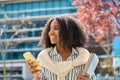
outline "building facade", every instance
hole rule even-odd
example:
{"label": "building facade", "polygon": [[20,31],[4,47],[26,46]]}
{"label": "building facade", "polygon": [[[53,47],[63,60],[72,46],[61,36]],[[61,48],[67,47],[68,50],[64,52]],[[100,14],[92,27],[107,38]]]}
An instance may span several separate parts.
{"label": "building facade", "polygon": [[[32,77],[29,71],[28,70],[25,60],[23,57],[23,53],[27,52],[28,51],[32,52],[35,57],[37,57],[38,53],[41,51],[42,47],[41,45],[38,45],[39,43],[40,36],[43,28],[46,22],[49,18],[53,16],[58,15],[68,14],[74,16],[76,11],[77,7],[71,5],[72,0],[10,0],[2,0],[4,1],[0,1],[0,54],[0,64],[3,64],[3,61],[7,62],[6,63],[6,76],[7,80],[32,80]],[[3,70],[4,66],[2,65],[0,65],[0,80],[3,80]],[[5,59],[5,60],[3,60],[3,54],[6,54]]]}

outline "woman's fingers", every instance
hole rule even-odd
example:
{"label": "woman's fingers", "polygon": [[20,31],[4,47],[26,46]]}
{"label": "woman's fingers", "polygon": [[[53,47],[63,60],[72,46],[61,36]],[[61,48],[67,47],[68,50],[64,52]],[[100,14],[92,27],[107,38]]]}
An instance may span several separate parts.
{"label": "woman's fingers", "polygon": [[35,64],[34,61],[28,60],[26,62],[28,65],[28,67],[31,73],[34,73],[38,71],[38,70],[35,69],[39,66],[39,64]]}
{"label": "woman's fingers", "polygon": [[89,74],[85,73],[81,74],[85,77],[89,77]]}
{"label": "woman's fingers", "polygon": [[90,80],[89,74],[85,73],[82,73],[84,74],[80,74],[78,77],[78,80]]}

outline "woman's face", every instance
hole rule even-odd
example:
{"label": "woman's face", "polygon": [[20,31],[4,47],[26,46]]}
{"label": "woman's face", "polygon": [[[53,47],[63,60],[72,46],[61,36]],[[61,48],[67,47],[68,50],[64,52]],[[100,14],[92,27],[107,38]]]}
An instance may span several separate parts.
{"label": "woman's face", "polygon": [[51,44],[58,44],[60,40],[59,37],[59,24],[57,20],[53,20],[51,23],[50,28],[50,30],[48,34],[49,38],[50,38]]}

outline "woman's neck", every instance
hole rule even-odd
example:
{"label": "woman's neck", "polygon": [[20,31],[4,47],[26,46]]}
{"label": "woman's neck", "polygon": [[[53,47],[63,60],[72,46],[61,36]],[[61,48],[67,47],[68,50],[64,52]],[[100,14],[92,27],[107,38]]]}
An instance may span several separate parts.
{"label": "woman's neck", "polygon": [[60,47],[56,46],[57,52],[62,58],[63,62],[64,61],[70,56],[72,52],[72,48],[68,48],[64,49],[65,48],[58,46]]}
{"label": "woman's neck", "polygon": [[73,51],[72,50],[72,48],[64,48],[64,47],[59,45],[59,47],[57,44],[56,48],[58,53],[65,53]]}

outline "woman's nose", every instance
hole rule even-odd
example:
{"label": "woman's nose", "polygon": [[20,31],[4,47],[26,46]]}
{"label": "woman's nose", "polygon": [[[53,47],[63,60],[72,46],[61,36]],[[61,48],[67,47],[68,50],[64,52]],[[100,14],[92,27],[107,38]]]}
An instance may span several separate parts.
{"label": "woman's nose", "polygon": [[49,32],[49,34],[53,34],[54,32],[54,30],[52,28]]}

